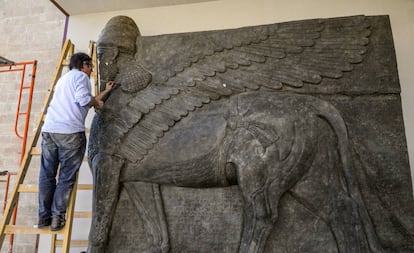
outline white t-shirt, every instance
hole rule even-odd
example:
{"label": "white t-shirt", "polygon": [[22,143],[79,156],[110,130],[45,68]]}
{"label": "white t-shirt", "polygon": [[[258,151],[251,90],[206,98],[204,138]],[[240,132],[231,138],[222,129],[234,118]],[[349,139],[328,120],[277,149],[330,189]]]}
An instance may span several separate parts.
{"label": "white t-shirt", "polygon": [[76,69],[72,69],[58,80],[53,97],[47,110],[47,113],[44,124],[42,128],[42,132],[68,134],[85,131],[85,121],[89,108],[87,105],[91,100],[91,86],[89,78],[86,73]]}

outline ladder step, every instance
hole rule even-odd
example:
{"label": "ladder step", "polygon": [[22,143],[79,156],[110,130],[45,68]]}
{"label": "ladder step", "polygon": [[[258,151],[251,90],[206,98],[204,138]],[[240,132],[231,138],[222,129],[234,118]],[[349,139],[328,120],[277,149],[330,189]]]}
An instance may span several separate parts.
{"label": "ladder step", "polygon": [[57,231],[50,231],[50,229],[49,227],[41,228],[35,228],[32,226],[12,225],[7,225],[5,228],[5,234],[63,234],[65,230],[66,229],[64,229]]}
{"label": "ladder step", "polygon": [[[36,184],[20,184],[19,187],[19,192],[23,193],[37,193],[38,191],[38,185]],[[77,186],[77,190],[92,190],[92,184],[78,184]]]}
{"label": "ladder step", "polygon": [[92,212],[75,212],[74,215],[75,218],[91,218],[92,216]]}
{"label": "ladder step", "polygon": [[[71,240],[70,242],[70,246],[73,247],[84,247],[88,246],[88,241],[86,240]],[[63,244],[63,240],[59,240],[61,239],[57,240],[56,241],[56,246],[61,247]]]}
{"label": "ladder step", "polygon": [[93,188],[92,184],[78,184],[77,186],[77,190],[92,190],[92,186]]}
{"label": "ladder step", "polygon": [[37,193],[38,191],[38,185],[34,184],[20,184],[19,187],[18,191],[22,193]]}
{"label": "ladder step", "polygon": [[41,154],[40,149],[39,149],[35,147],[31,149],[30,154],[33,155],[40,155]]}

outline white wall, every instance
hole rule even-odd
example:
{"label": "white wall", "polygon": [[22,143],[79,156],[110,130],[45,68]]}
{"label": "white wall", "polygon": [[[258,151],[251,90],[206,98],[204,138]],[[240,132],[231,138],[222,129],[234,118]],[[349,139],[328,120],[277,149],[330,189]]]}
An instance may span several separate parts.
{"label": "white wall", "polygon": [[408,99],[414,96],[414,77],[411,73],[414,65],[414,23],[414,0],[311,0],[291,0],[287,1],[275,0],[224,0],[195,4],[152,8],[73,16],[70,17],[68,36],[75,44],[78,50],[82,50],[86,52],[89,40],[96,40],[108,19],[116,15],[127,15],[135,19],[143,35],[152,35],[170,33],[220,29],[254,25],[312,18],[335,17],[361,14],[368,15],[389,15],[393,32],[402,93],[403,112],[409,151],[410,163],[414,168],[414,113],[409,109],[413,107],[414,102]]}

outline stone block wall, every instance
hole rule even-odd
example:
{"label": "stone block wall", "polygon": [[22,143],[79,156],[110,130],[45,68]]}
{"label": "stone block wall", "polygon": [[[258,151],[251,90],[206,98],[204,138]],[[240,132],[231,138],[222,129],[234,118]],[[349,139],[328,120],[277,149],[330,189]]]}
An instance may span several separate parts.
{"label": "stone block wall", "polygon": [[[0,55],[15,62],[37,61],[37,68],[30,121],[28,144],[40,114],[47,91],[60,55],[63,40],[65,21],[65,15],[58,10],[50,1],[17,0],[0,0]],[[14,127],[21,74],[16,72],[0,73],[0,171],[18,172],[22,146],[22,141],[14,134]],[[21,194],[17,223],[29,225],[36,223],[37,205],[37,197],[32,194]],[[34,252],[36,237],[19,235],[15,239],[13,252]],[[39,164],[38,158],[32,160],[32,165],[28,172],[25,183],[37,183]],[[0,203],[4,201],[5,183],[0,182]],[[31,68],[26,71],[25,79],[28,86],[31,76]],[[18,130],[23,134],[24,117],[19,120]],[[0,252],[6,252],[9,244],[7,238]],[[26,104],[25,99],[23,99],[21,109],[25,112]],[[28,92],[24,92],[23,97],[27,98]]]}

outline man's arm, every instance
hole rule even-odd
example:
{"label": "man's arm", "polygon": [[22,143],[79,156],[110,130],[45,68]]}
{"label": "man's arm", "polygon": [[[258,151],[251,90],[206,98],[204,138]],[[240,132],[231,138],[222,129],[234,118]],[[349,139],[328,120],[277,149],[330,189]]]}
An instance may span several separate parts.
{"label": "man's arm", "polygon": [[108,82],[106,85],[106,86],[105,90],[100,93],[96,96],[91,98],[91,101],[86,105],[90,107],[94,107],[97,109],[102,109],[102,108],[104,104],[103,99],[109,92],[114,86],[115,84],[112,82]]}

